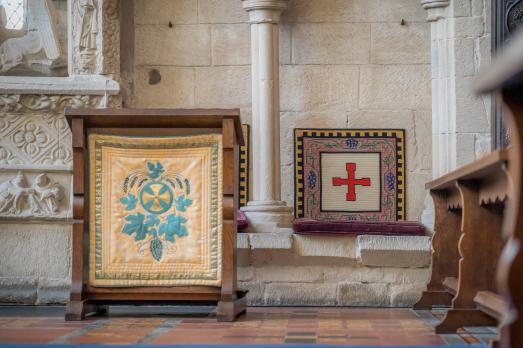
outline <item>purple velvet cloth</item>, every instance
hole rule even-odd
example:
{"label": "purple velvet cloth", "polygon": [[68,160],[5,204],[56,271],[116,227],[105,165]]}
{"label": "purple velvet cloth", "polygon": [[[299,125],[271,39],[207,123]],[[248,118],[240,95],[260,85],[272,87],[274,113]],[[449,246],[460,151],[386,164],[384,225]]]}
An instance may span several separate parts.
{"label": "purple velvet cloth", "polygon": [[303,218],[301,219],[296,219],[293,225],[293,229],[296,234],[313,234],[350,235],[354,236],[359,235],[368,235],[372,234],[379,235],[404,235],[421,236],[425,235],[425,227],[421,224],[417,222],[406,221],[388,222],[376,222],[354,221],[341,222],[339,221],[321,221]]}
{"label": "purple velvet cloth", "polygon": [[238,210],[237,213],[237,228],[238,230],[242,230],[246,229],[249,225],[249,224],[248,220],[246,216],[242,211]]}

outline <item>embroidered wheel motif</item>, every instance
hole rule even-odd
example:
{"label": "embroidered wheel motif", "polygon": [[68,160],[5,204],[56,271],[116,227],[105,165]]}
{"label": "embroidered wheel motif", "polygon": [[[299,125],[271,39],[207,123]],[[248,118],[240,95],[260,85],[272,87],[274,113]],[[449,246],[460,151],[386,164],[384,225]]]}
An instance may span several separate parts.
{"label": "embroidered wheel motif", "polygon": [[155,214],[163,214],[172,207],[173,201],[173,194],[171,189],[165,184],[161,182],[156,181],[148,183],[144,186],[140,193],[140,198],[141,204],[146,211]]}

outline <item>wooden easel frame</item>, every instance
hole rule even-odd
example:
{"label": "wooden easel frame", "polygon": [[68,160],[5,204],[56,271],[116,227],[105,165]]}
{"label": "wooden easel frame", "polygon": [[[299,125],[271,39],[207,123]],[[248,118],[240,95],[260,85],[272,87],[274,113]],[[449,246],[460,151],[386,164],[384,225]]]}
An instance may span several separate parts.
{"label": "wooden easel frame", "polygon": [[[73,214],[72,257],[72,281],[70,297],[65,316],[65,320],[83,320],[88,312],[104,312],[109,304],[136,303],[161,304],[217,304],[217,321],[232,321],[246,309],[246,292],[237,290],[236,285],[236,214],[238,207],[238,182],[239,146],[243,145],[243,140],[239,109],[65,109],[65,115],[72,132],[73,154]],[[201,286],[152,287],[92,287],[87,284],[89,268],[88,260],[89,250],[89,220],[88,203],[86,198],[89,182],[87,168],[88,149],[87,144],[87,133],[90,128],[119,129],[132,129],[144,136],[150,136],[153,128],[191,130],[210,130],[221,133],[223,137],[223,227],[222,282],[221,287]]]}

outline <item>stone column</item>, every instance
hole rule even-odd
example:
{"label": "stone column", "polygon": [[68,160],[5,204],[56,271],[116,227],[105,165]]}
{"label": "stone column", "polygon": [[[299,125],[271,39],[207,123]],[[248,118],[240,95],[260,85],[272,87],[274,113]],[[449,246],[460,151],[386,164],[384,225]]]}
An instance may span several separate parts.
{"label": "stone column", "polygon": [[[490,136],[491,132],[490,115],[490,98],[475,96],[471,88],[471,84],[479,68],[490,61],[490,0],[469,1],[431,0],[421,0],[421,4],[427,11],[427,19],[431,27],[432,104],[432,173],[434,178],[441,176],[474,160],[490,150]],[[431,198],[427,197],[425,210],[422,217],[423,222],[429,225],[434,215]]]}
{"label": "stone column", "polygon": [[252,232],[274,232],[280,227],[287,227],[292,221],[291,208],[286,206],[285,202],[281,201],[280,168],[280,119],[279,76],[279,30],[278,26],[281,12],[288,6],[288,0],[242,0],[243,8],[249,13],[251,29],[252,98],[252,131],[253,177],[253,197],[246,207],[242,208],[250,219]]}
{"label": "stone column", "polygon": [[427,20],[431,26],[431,45],[432,87],[432,167],[433,177],[437,177],[451,170],[455,165],[455,141],[451,142],[449,137],[451,133],[450,117],[450,105],[452,98],[450,87],[449,75],[450,67],[447,36],[448,37],[447,25],[448,9],[450,1],[432,0],[422,0],[421,4],[427,11]]}
{"label": "stone column", "polygon": [[490,1],[484,0],[469,2],[442,0],[422,0],[421,4],[427,11],[427,21],[431,23],[432,89],[433,176],[437,177],[464,165],[474,160],[490,150],[490,98],[475,96],[471,88],[471,82],[481,66],[490,61]]}

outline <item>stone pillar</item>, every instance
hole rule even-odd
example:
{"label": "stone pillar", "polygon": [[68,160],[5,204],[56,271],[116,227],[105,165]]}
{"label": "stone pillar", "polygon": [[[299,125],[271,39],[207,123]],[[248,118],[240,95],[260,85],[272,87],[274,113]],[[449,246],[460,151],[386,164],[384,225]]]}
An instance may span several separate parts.
{"label": "stone pillar", "polygon": [[[490,120],[490,97],[477,97],[472,91],[471,84],[479,68],[490,61],[490,0],[469,1],[445,0],[421,0],[421,4],[427,11],[427,20],[431,26],[432,105],[432,173],[434,178],[441,176],[478,158],[490,150],[491,125]],[[422,221],[430,226],[434,215],[431,198],[427,197],[425,210],[422,216]]]}
{"label": "stone pillar", "polygon": [[450,1],[430,0],[422,0],[421,4],[427,11],[427,21],[431,23],[431,38],[432,92],[432,165],[433,177],[438,177],[451,170],[455,165],[456,152],[455,147],[456,143],[451,141],[450,136],[452,130],[450,119],[451,112],[450,107],[452,96],[450,82],[450,63],[448,60],[449,56],[447,36],[448,37],[447,25],[448,9]]}
{"label": "stone pillar", "polygon": [[442,0],[421,0],[421,4],[427,11],[427,19],[431,24],[432,90],[433,176],[438,177],[474,160],[490,150],[491,125],[490,120],[490,97],[476,97],[470,88],[474,76],[484,64],[490,62],[490,0],[480,0],[473,2]]}
{"label": "stone pillar", "polygon": [[279,30],[278,26],[281,12],[288,6],[288,0],[242,0],[243,8],[249,13],[251,29],[252,99],[252,131],[253,177],[253,197],[246,207],[242,208],[250,220],[252,232],[274,232],[280,227],[287,227],[292,221],[291,208],[286,206],[285,202],[281,201],[280,168],[280,119],[279,76]]}

